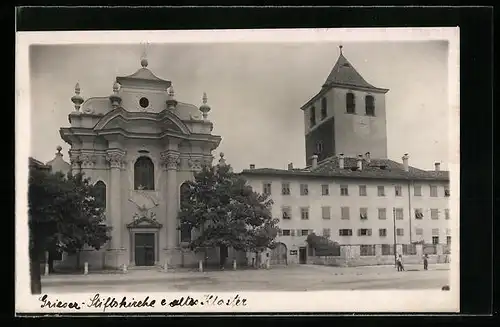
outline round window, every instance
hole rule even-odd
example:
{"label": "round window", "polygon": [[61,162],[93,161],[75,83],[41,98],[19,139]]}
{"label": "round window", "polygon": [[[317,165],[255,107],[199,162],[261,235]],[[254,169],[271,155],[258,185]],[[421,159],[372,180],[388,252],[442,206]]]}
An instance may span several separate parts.
{"label": "round window", "polygon": [[147,98],[143,97],[139,100],[140,107],[141,106],[143,108],[147,108],[149,105],[149,100]]}

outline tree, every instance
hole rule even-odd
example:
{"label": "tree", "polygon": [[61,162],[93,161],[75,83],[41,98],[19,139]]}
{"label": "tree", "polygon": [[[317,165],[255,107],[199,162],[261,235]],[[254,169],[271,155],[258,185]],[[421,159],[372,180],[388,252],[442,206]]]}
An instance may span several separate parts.
{"label": "tree", "polygon": [[28,213],[29,219],[30,241],[30,257],[32,292],[36,294],[41,292],[40,273],[40,259],[43,253],[48,250],[64,251],[70,253],[78,253],[86,245],[98,249],[111,238],[107,234],[108,228],[102,224],[104,217],[103,205],[96,195],[97,191],[90,182],[88,178],[83,178],[82,174],[64,176],[60,173],[53,174],[31,169],[29,178],[28,201],[29,209]]}
{"label": "tree", "polygon": [[[244,178],[233,173],[229,165],[219,165],[213,168],[205,167],[194,176],[194,181],[188,181],[182,189],[182,201],[179,216],[181,228],[195,229],[199,234],[189,242],[190,248],[196,250],[217,247],[221,249],[231,247],[236,250],[245,251],[250,251],[271,246],[277,233],[277,219],[273,219],[271,213],[272,200],[266,195],[259,194],[253,191]],[[221,265],[225,264],[223,259]]]}
{"label": "tree", "polygon": [[340,247],[338,243],[334,242],[323,236],[319,236],[314,233],[310,233],[307,238],[306,241],[310,247],[314,249],[316,256],[340,256]]}

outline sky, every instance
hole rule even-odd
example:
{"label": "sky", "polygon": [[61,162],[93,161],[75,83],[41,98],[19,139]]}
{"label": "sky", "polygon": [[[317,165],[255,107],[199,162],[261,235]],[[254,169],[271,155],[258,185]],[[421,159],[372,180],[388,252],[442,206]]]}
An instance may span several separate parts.
{"label": "sky", "polygon": [[[147,48],[148,68],[158,77],[172,81],[178,101],[201,105],[203,92],[207,92],[208,102],[212,109],[208,117],[214,124],[213,133],[222,136],[222,143],[213,153],[217,161],[220,152],[224,152],[226,161],[237,171],[248,168],[251,163],[258,168],[267,167],[285,169],[290,161],[296,168],[305,166],[305,150],[303,112],[299,108],[318,92],[339,56],[339,42],[310,43],[209,43],[149,44]],[[344,55],[367,81],[377,87],[391,89],[386,95],[388,158],[400,162],[404,153],[410,154],[410,165],[424,169],[434,169],[434,162],[440,162],[442,169],[446,169],[449,161],[448,117],[450,113],[448,102],[448,45],[447,41],[342,42]],[[95,96],[109,96],[115,77],[130,75],[139,69],[144,46],[140,44],[94,45],[32,45],[29,50],[31,90],[31,141],[30,156],[45,162],[53,159],[58,144],[63,147],[64,158],[67,162],[69,146],[60,137],[58,128],[69,127],[68,115],[74,108],[70,99],[74,94],[74,85],[79,82],[84,99]]]}

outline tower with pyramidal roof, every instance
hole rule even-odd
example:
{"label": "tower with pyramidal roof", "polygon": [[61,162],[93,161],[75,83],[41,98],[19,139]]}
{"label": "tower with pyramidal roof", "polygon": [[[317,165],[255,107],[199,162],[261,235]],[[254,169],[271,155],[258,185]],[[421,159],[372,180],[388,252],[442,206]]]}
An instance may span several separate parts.
{"label": "tower with pyramidal roof", "polygon": [[375,87],[366,81],[343,54],[342,46],[339,46],[340,53],[337,61],[319,92],[300,108],[304,111],[306,158],[307,165],[310,165],[312,156],[317,155],[317,160],[321,161],[329,157],[340,154],[352,157],[369,152],[373,158],[387,159],[387,141],[385,95],[390,90],[383,88]]}

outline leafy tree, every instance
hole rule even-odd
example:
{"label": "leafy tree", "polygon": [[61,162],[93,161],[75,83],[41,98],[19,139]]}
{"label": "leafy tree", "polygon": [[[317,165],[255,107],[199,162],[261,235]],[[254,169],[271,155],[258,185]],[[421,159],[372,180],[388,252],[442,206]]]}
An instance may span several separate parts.
{"label": "leafy tree", "polygon": [[104,217],[104,211],[103,204],[97,196],[97,191],[90,182],[88,178],[84,178],[82,174],[64,176],[60,173],[53,174],[31,169],[29,179],[28,199],[29,211],[30,251],[32,293],[41,293],[40,278],[40,259],[45,251],[50,250],[64,251],[70,253],[77,253],[77,266],[79,266],[79,252],[86,245],[98,249],[111,238],[107,234],[108,228],[102,224]]}
{"label": "leafy tree", "polygon": [[259,194],[253,191],[244,178],[233,173],[229,165],[219,165],[213,168],[205,167],[199,173],[195,174],[195,180],[186,182],[186,187],[182,187],[181,206],[179,216],[181,228],[194,229],[198,232],[196,237],[191,240],[189,246],[196,250],[214,247],[224,248],[231,247],[236,250],[249,251],[265,248],[271,246],[277,233],[277,219],[273,219],[271,213],[272,200],[265,195]]}
{"label": "leafy tree", "polygon": [[306,241],[310,247],[314,249],[317,256],[336,256],[340,255],[340,247],[338,243],[334,242],[323,236],[319,236],[314,233],[310,233],[307,238]]}

